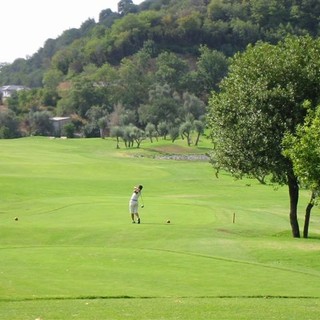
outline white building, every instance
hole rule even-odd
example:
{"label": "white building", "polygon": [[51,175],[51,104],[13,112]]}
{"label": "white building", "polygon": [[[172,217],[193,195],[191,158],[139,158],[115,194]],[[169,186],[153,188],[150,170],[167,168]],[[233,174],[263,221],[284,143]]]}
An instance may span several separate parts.
{"label": "white building", "polygon": [[4,99],[11,97],[11,95],[15,92],[22,90],[29,90],[29,88],[21,85],[8,85],[0,87],[0,92],[2,96],[2,99],[6,100]]}

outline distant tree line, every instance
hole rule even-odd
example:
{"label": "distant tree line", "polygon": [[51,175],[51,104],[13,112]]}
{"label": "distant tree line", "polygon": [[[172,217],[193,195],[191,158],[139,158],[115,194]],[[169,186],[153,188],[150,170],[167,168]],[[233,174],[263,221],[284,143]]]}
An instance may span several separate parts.
{"label": "distant tree line", "polygon": [[276,43],[289,34],[319,36],[320,5],[318,0],[250,0],[246,1],[236,0],[147,0],[138,5],[134,5],[131,0],[121,0],[118,4],[118,13],[108,9],[100,11],[98,23],[93,18],[83,22],[79,29],[73,28],[65,31],[56,39],[48,39],[36,53],[26,59],[21,58],[8,65],[2,65],[0,75],[0,85],[11,84],[21,84],[31,87],[42,87],[43,74],[51,68],[61,71],[64,75],[68,74],[81,73],[86,65],[93,64],[100,67],[106,63],[117,66],[123,58],[128,57],[140,50],[146,41],[150,40],[155,43],[153,55],[163,51],[168,51],[186,55],[198,56],[198,47],[202,44],[231,56],[236,52],[241,51],[249,44],[261,40],[265,42]]}
{"label": "distant tree line", "polygon": [[151,0],[145,1],[139,5],[134,5],[131,0],[121,0],[118,4],[118,12],[113,12],[109,9],[101,11],[97,24],[92,18],[85,21],[80,28],[67,30],[58,39],[47,39],[43,48],[27,59],[18,59],[11,64],[3,64],[0,68],[0,84],[20,84],[30,87],[31,90],[19,92],[4,102],[6,107],[2,109],[0,137],[9,138],[32,134],[46,134],[51,128],[46,128],[47,118],[55,115],[72,117],[72,125],[67,126],[68,135],[75,131],[86,137],[110,135],[112,127],[122,127],[133,126],[145,131],[153,126],[158,134],[165,123],[168,135],[191,128],[195,129],[200,122],[204,123],[207,102],[211,92],[219,92],[219,82],[227,75],[228,59],[236,53],[244,50],[248,44],[253,44],[259,41],[275,44],[289,34],[318,36],[319,32],[320,3],[314,0],[280,0],[276,1],[264,0],[245,1],[235,0]]}
{"label": "distant tree line", "polygon": [[[206,101],[211,90],[215,89],[226,73],[228,64],[227,57],[221,53],[203,46],[199,48],[199,56],[192,68],[180,55],[169,52],[164,52],[155,57],[150,54],[150,42],[138,52],[130,58],[124,58],[116,69],[107,63],[99,68],[94,65],[87,66],[84,71],[71,81],[65,80],[59,71],[51,68],[44,76],[44,87],[17,92],[6,100],[7,111],[16,122],[20,123],[9,137],[33,134],[44,135],[51,129],[36,129],[34,119],[40,115],[43,122],[50,126],[47,119],[54,115],[66,115],[71,117],[74,131],[85,137],[95,137],[108,135],[114,126],[121,127],[134,126],[144,131],[154,125],[157,135],[166,130],[167,134],[174,141],[175,132],[179,132],[184,123],[185,131],[199,131],[199,125],[205,126]],[[187,130],[186,123],[192,125]],[[71,129],[68,124],[69,134]],[[192,143],[187,139],[188,144]]]}

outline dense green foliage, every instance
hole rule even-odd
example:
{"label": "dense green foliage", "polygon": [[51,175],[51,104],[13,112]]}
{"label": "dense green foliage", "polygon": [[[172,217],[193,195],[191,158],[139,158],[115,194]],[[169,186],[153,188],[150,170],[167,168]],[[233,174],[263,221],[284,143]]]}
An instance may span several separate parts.
{"label": "dense green foliage", "polygon": [[290,197],[290,220],[294,237],[300,237],[296,208],[298,200],[299,186],[298,179],[294,172],[292,162],[282,155],[284,134],[295,134],[298,126],[303,124],[306,113],[304,106],[305,100],[310,100],[310,109],[315,109],[320,100],[320,64],[319,60],[320,52],[320,40],[313,40],[310,36],[305,37],[290,37],[276,45],[262,43],[248,47],[245,52],[234,56],[231,63],[229,75],[221,82],[221,92],[213,95],[210,101],[210,120],[211,134],[214,145],[213,162],[216,167],[230,170],[235,176],[252,175],[263,181],[264,176],[271,175],[274,182],[288,184]]}
{"label": "dense green foliage", "polygon": [[247,44],[261,40],[269,42],[276,42],[281,39],[287,34],[294,34],[298,35],[309,34],[315,36],[319,33],[319,26],[320,6],[318,1],[312,0],[297,1],[293,0],[270,1],[266,0],[245,1],[233,0],[182,0],[178,1],[162,0],[147,1],[137,6],[129,5],[131,1],[121,1],[130,6],[126,10],[122,7],[118,13],[113,12],[109,9],[101,11],[98,23],[91,19],[84,22],[80,28],[67,30],[58,39],[48,39],[40,50],[27,60],[20,58],[11,65],[2,67],[0,84],[16,83],[31,86],[41,86],[41,78],[36,75],[46,70],[51,64],[65,74],[69,72],[79,73],[87,65],[92,63],[99,67],[106,63],[117,64],[124,58],[139,51],[147,40],[155,42],[154,52],[166,50],[182,53],[196,53],[200,44],[207,44],[210,48],[215,49],[229,55],[245,48]]}
{"label": "dense green foliage", "polygon": [[[184,103],[183,95],[188,93],[206,103],[211,90],[218,90],[218,84],[225,75],[227,68],[227,58],[260,40],[270,43],[276,43],[289,34],[318,36],[319,30],[320,4],[314,0],[283,0],[279,1],[261,0],[242,1],[238,0],[159,0],[145,1],[138,5],[134,5],[131,0],[121,0],[118,12],[113,12],[109,9],[101,10],[98,23],[90,18],[82,24],[80,28],[67,30],[58,39],[48,39],[40,50],[27,59],[18,59],[11,64],[0,66],[0,85],[21,84],[38,89],[19,95],[17,100],[10,100],[6,102],[23,124],[21,134],[29,134],[30,129],[26,120],[28,113],[46,109],[54,115],[74,115],[72,119],[81,117],[83,125],[88,122],[92,132],[99,132],[99,128],[87,118],[86,114],[89,109],[97,106],[111,114],[116,111],[116,105],[120,106],[132,124],[142,129],[150,122],[157,127],[160,123],[167,122],[168,130],[175,130],[188,120],[179,110]],[[152,93],[162,88],[168,93],[163,101],[156,101],[161,105],[168,105],[169,116],[160,112],[155,119],[149,119],[154,109]],[[124,124],[109,120],[109,126]],[[82,125],[82,135],[87,132]],[[195,120],[199,120],[199,115],[193,116]],[[118,115],[110,117],[115,121]]]}
{"label": "dense green foliage", "polygon": [[295,133],[287,133],[283,142],[284,148],[284,154],[290,158],[293,163],[294,170],[299,178],[302,185],[314,191],[319,197],[320,187],[320,114],[320,108],[319,106],[315,109],[308,109],[308,113],[303,124],[299,125]]}
{"label": "dense green foliage", "polygon": [[310,102],[305,103],[308,112],[303,124],[298,125],[295,133],[291,133],[287,132],[283,140],[284,149],[283,154],[289,158],[292,162],[294,171],[299,180],[299,181],[302,186],[311,190],[311,195],[309,203],[307,206],[306,211],[303,235],[307,238],[308,234],[311,211],[314,205],[318,202],[320,194],[320,124],[320,107],[318,106],[315,110],[310,106]]}
{"label": "dense green foliage", "polygon": [[320,41],[307,37],[291,37],[276,45],[261,43],[250,47],[243,53],[235,55],[232,59],[228,76],[221,82],[221,92],[213,94],[210,100],[210,114],[212,134],[216,148],[215,158],[218,166],[223,168],[232,167],[233,171],[240,176],[244,174],[250,174],[261,179],[272,172],[274,180],[281,183],[286,181],[286,171],[287,163],[282,154],[282,146],[281,142],[286,132],[294,133],[298,125],[303,123],[306,111],[303,105],[305,100],[310,100],[310,108],[315,108],[320,99],[320,64],[319,60],[320,50]]}

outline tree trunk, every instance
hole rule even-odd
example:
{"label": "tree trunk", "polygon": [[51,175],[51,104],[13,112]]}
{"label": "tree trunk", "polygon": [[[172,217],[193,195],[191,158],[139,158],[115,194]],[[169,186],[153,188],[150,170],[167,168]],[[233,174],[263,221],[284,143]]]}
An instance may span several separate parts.
{"label": "tree trunk", "polygon": [[290,221],[292,232],[293,237],[298,238],[300,238],[300,233],[298,221],[297,216],[297,208],[299,196],[299,188],[297,180],[293,173],[288,173],[288,182],[290,201]]}
{"label": "tree trunk", "polygon": [[116,139],[117,143],[117,149],[119,149],[120,148],[119,143],[119,137],[117,135]]}
{"label": "tree trunk", "polygon": [[105,139],[105,130],[102,128],[98,129],[100,130],[100,137],[103,139]]}
{"label": "tree trunk", "polygon": [[303,236],[304,238],[308,238],[309,220],[310,222],[311,211],[314,205],[315,195],[315,194],[316,193],[312,192],[310,201],[309,202],[306,208],[305,219],[304,225]]}
{"label": "tree trunk", "polygon": [[195,146],[198,146],[198,144],[200,137],[200,133],[198,133],[195,144]]}

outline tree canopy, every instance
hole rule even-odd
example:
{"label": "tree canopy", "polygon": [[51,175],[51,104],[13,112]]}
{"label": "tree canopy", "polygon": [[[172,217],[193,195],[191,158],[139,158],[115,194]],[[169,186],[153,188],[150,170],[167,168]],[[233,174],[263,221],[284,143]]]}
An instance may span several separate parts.
{"label": "tree canopy", "polygon": [[248,1],[234,0],[161,0],[145,1],[135,6],[131,0],[121,0],[118,4],[118,13],[107,8],[101,11],[97,22],[92,19],[83,22],[79,29],[73,28],[65,31],[58,38],[45,41],[44,46],[27,59],[19,58],[11,64],[5,64],[0,67],[0,84],[20,84],[31,87],[41,87],[44,73],[53,66],[58,67],[66,74],[73,68],[79,73],[85,65],[93,63],[100,67],[106,63],[118,65],[122,59],[138,52],[143,46],[146,41],[152,41],[156,44],[154,48],[155,52],[169,51],[186,55],[197,55],[198,47],[203,44],[214,50],[222,52],[227,56],[231,56],[238,51],[244,50],[246,46],[259,40],[272,43],[276,43],[288,34],[319,36],[320,4],[315,0],[298,1],[294,0],[252,0]]}
{"label": "tree canopy", "polygon": [[245,52],[236,54],[232,59],[228,75],[222,82],[220,87],[221,93],[214,93],[209,102],[209,123],[214,148],[212,156],[212,162],[216,168],[224,168],[232,172],[235,176],[240,178],[244,175],[251,175],[263,181],[264,177],[271,175],[272,181],[282,184],[288,184],[290,197],[290,220],[294,237],[300,237],[297,215],[297,208],[299,189],[297,177],[294,172],[292,162],[282,154],[282,142],[286,133],[294,134],[298,126],[304,122],[306,110],[303,106],[305,100],[309,100],[311,108],[315,109],[320,97],[320,62],[318,58],[320,54],[320,40],[314,40],[309,36],[304,37],[289,37],[275,45],[264,43],[249,46]]}

